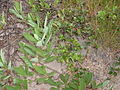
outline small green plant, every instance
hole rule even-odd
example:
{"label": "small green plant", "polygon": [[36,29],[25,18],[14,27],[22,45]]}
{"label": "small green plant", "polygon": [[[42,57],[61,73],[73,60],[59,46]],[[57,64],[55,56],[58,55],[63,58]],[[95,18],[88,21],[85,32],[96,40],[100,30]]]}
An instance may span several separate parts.
{"label": "small green plant", "polygon": [[[39,14],[41,10],[39,9],[49,9],[50,5],[44,0],[34,1],[36,0],[28,0],[27,2],[31,9],[32,10],[27,13],[26,14],[23,10],[22,2],[18,1],[14,2],[14,6],[13,9],[10,9],[10,12],[16,16],[19,23],[20,22],[24,22],[28,27],[24,33],[23,32],[23,36],[26,41],[24,42],[21,41],[19,44],[19,51],[23,54],[19,56],[21,59],[21,64],[17,66],[14,66],[11,61],[7,62],[6,61],[4,57],[4,54],[1,50],[0,57],[0,80],[3,82],[0,82],[0,87],[4,90],[4,89],[9,90],[28,90],[28,84],[31,82],[43,83],[52,85],[51,90],[84,90],[88,88],[92,88],[96,89],[97,88],[101,88],[105,86],[109,83],[109,80],[106,80],[105,82],[98,84],[93,80],[93,73],[92,73],[85,69],[78,67],[76,67],[76,63],[81,63],[83,59],[82,55],[81,55],[80,51],[82,48],[80,44],[75,36],[80,35],[75,33],[78,31],[74,31],[75,25],[79,22],[83,24],[84,22],[85,24],[85,19],[83,11],[81,12],[83,16],[79,17],[79,15],[75,15],[72,13],[77,12],[77,6],[75,10],[65,7],[68,6],[72,7],[76,5],[80,5],[78,8],[78,12],[81,8],[82,10],[81,5],[83,5],[83,3],[78,0],[68,0],[69,4],[66,5],[67,1],[63,1],[62,3],[65,8],[57,11],[59,18],[60,19],[54,20],[49,19],[49,13],[46,14],[45,20],[41,19]],[[54,80],[53,77],[55,73],[58,73],[54,69],[52,72],[48,72],[47,69],[51,69],[49,67],[44,64],[48,63],[53,61],[56,60],[67,65],[67,68],[66,68],[69,73],[59,73],[59,80]],[[52,41],[54,41],[52,37],[56,37],[55,34],[59,34],[57,44]],[[54,3],[55,8],[57,4],[59,5],[60,0],[55,0]],[[35,76],[35,75],[40,76],[31,80],[28,78]],[[74,17],[74,23],[73,23],[69,20],[73,20]],[[65,19],[68,15],[70,17],[66,19]],[[70,14],[73,14],[71,19]],[[53,46],[57,46],[54,49]],[[63,17],[61,21],[61,16]],[[57,23],[59,25],[56,25],[56,21]],[[62,15],[60,15],[61,13],[62,11]],[[55,30],[56,28],[57,26],[57,30]]]}
{"label": "small green plant", "polygon": [[4,11],[3,11],[1,15],[0,16],[0,28],[1,30],[4,26],[5,24],[6,26],[6,19]]}
{"label": "small green plant", "polygon": [[[81,68],[81,71],[77,71],[73,73],[72,74],[72,75],[65,73],[67,74],[62,74],[58,77],[60,77],[60,80],[58,81],[51,80],[50,79],[46,78],[41,78],[37,79],[39,83],[47,83],[53,86],[54,86],[53,88],[52,86],[50,90],[84,90],[88,88],[101,88],[105,86],[109,83],[109,80],[104,81],[103,83],[97,84],[96,83],[93,79],[93,74],[91,72],[87,72],[87,71],[83,69],[83,71]],[[49,81],[47,80],[50,80],[50,83]]]}
{"label": "small green plant", "polygon": [[14,14],[15,16],[16,14],[16,17],[20,19],[24,19],[23,14],[23,10],[22,3],[20,2],[15,2],[14,5],[14,9],[10,9],[10,12]]}
{"label": "small green plant", "polygon": [[[58,57],[58,61],[63,63],[67,63],[65,64],[67,65],[69,70],[74,70],[75,64],[75,63],[79,63],[83,61],[83,57],[82,57],[81,53],[79,53],[81,49],[81,46],[78,42],[78,41],[72,38],[70,39],[66,39],[65,37],[66,43],[65,41],[60,43],[57,49]],[[63,44],[65,45],[62,45]]]}
{"label": "small green plant", "polygon": [[40,3],[39,3],[41,7],[47,9],[45,8],[50,8],[50,6],[47,2],[47,0],[39,0]]}
{"label": "small green plant", "polygon": [[[0,89],[4,90],[6,88],[8,90],[14,90],[25,89],[29,88],[27,86],[27,80],[21,79],[19,79],[14,76],[16,74],[13,73],[16,67],[14,67],[12,66],[12,62],[10,61],[8,62],[5,60],[4,53],[1,49],[0,56],[0,82],[1,80],[0,85]],[[21,71],[19,71],[22,75],[24,72],[23,73],[24,68],[23,70],[21,69],[22,70],[18,69]],[[13,85],[14,83],[14,87]]]}
{"label": "small green plant", "polygon": [[[28,90],[28,82],[30,82],[33,80],[29,80],[26,78],[31,77],[37,73],[39,75],[45,75],[47,77],[51,77],[51,76],[55,74],[53,72],[49,73],[46,70],[46,66],[42,65],[43,66],[39,66],[33,65],[33,62],[37,62],[35,58],[30,61],[27,57],[28,56],[19,56],[22,58],[25,65],[15,66],[12,65],[11,61],[7,64],[6,60],[5,60],[3,51],[1,49],[0,58],[0,82],[1,80],[0,85],[0,89],[5,90],[3,89],[8,90]],[[31,68],[31,72],[30,70]]]}
{"label": "small green plant", "polygon": [[[108,49],[108,47],[112,49],[118,49],[119,47],[120,46],[118,41],[119,41],[120,28],[119,25],[120,21],[119,23],[120,20],[118,19],[120,19],[119,14],[119,7],[118,5],[119,1],[115,1],[112,3],[111,4],[112,0],[107,1],[109,2],[101,0],[101,2],[97,3],[98,2],[94,2],[92,3],[96,6],[94,7],[98,7],[102,8],[98,10],[96,9],[92,9],[96,12],[98,12],[94,15],[95,16],[91,18],[91,22],[93,25],[93,30],[95,37],[96,42],[100,45],[105,48],[107,47]],[[93,7],[92,5],[91,8]],[[95,22],[97,23],[94,23]]]}
{"label": "small green plant", "polygon": [[3,87],[7,80],[8,83],[8,81],[11,76],[9,73],[11,72],[11,61],[8,65],[5,59],[3,51],[1,49],[0,54],[0,81],[2,81],[0,84],[0,88],[2,85]]}
{"label": "small green plant", "polygon": [[118,72],[120,72],[120,66],[119,68],[120,64],[120,57],[119,57],[116,62],[114,62],[112,66],[110,68],[109,74],[112,75],[117,76]]}

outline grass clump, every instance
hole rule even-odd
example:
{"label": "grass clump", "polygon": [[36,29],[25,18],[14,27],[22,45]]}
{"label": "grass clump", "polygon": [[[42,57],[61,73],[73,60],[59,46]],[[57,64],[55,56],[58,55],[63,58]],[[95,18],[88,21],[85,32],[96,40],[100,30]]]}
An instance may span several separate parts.
{"label": "grass clump", "polygon": [[120,17],[119,13],[120,13],[119,11],[120,7],[119,8],[120,1],[118,0],[112,1],[114,0],[100,0],[97,2],[96,2],[93,0],[89,1],[91,2],[87,2],[87,4],[89,8],[89,14],[91,18],[90,23],[92,26],[95,33],[93,36],[94,36],[94,38],[99,45],[105,48],[109,48],[113,50],[119,49],[120,47],[119,37],[120,33],[120,25],[119,27],[120,21]]}

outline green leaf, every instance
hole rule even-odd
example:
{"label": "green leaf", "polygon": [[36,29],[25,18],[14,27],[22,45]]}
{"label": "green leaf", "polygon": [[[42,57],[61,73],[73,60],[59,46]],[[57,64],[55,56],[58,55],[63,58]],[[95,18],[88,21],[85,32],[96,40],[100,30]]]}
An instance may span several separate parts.
{"label": "green leaf", "polygon": [[20,90],[20,86],[13,86],[15,87],[7,85],[5,87],[6,89],[4,90],[8,89],[6,90]]}
{"label": "green leaf", "polygon": [[43,29],[44,35],[43,34],[44,40],[46,35],[47,35],[49,28],[47,26]]}
{"label": "green leaf", "polygon": [[117,76],[117,72],[115,71],[109,71],[109,74],[116,76]]}
{"label": "green leaf", "polygon": [[66,88],[63,88],[63,90],[73,90],[73,88],[68,87],[64,87]]}
{"label": "green leaf", "polygon": [[57,5],[60,1],[61,0],[54,0],[54,5]]}
{"label": "green leaf", "polygon": [[69,78],[69,75],[67,73],[65,76],[65,82],[67,82]]}
{"label": "green leaf", "polygon": [[[48,28],[46,28],[47,30],[45,32],[47,33],[45,41],[45,45],[47,45],[49,41],[50,40],[52,35],[51,30],[52,30],[53,20],[51,20],[48,25]],[[45,28],[44,28],[44,29],[45,29]]]}
{"label": "green leaf", "polygon": [[34,38],[37,40],[39,40],[40,39],[38,35],[36,34],[34,34]]}
{"label": "green leaf", "polygon": [[7,68],[6,61],[5,60],[4,53],[1,48],[0,53],[0,66]]}
{"label": "green leaf", "polygon": [[78,89],[78,86],[76,86],[76,82],[75,84],[73,81],[69,83],[69,87],[72,88],[76,89],[74,90]]}
{"label": "green leaf", "polygon": [[32,68],[33,68],[33,66],[31,62],[28,58],[24,56],[20,56],[20,58],[22,58],[26,65],[27,65]]}
{"label": "green leaf", "polygon": [[34,52],[29,48],[25,46],[24,48],[23,48],[26,53],[32,56],[35,56],[35,52]]}
{"label": "green leaf", "polygon": [[25,69],[21,66],[17,67],[15,67],[14,70],[17,74],[24,76],[27,76],[27,73]]}
{"label": "green leaf", "polygon": [[14,71],[19,75],[24,76],[32,76],[33,74],[33,73],[28,71],[28,69],[24,68],[22,67],[24,66],[20,66],[18,67],[14,67]]}
{"label": "green leaf", "polygon": [[106,15],[106,11],[99,11],[98,14],[99,17],[104,17]]}
{"label": "green leaf", "polygon": [[38,58],[36,57],[37,58],[33,58],[32,57],[31,62],[38,62]]}
{"label": "green leaf", "polygon": [[47,25],[47,22],[48,18],[46,14],[44,25],[44,29]]}
{"label": "green leaf", "polygon": [[30,5],[30,6],[34,5],[34,2],[36,1],[32,0],[28,0],[28,2]]}
{"label": "green leaf", "polygon": [[33,46],[28,44],[24,43],[26,47],[27,46],[28,47],[35,52],[42,57],[46,56],[47,54],[48,53],[44,51],[39,48]]}
{"label": "green leaf", "polygon": [[27,19],[32,21],[34,19],[31,17],[31,13],[28,13],[28,15]]}
{"label": "green leaf", "polygon": [[49,78],[38,78],[37,81],[41,83],[45,83],[48,79]]}
{"label": "green leaf", "polygon": [[25,54],[26,54],[26,51],[24,49],[24,44],[20,42],[19,44],[20,48],[18,50]]}
{"label": "green leaf", "polygon": [[27,80],[23,80],[21,79],[15,78],[13,82],[15,82],[13,83],[22,87],[27,90],[28,90],[28,85]]}
{"label": "green leaf", "polygon": [[67,82],[69,78],[69,75],[67,73],[65,76],[62,74],[61,73],[60,78],[64,83],[68,83]]}
{"label": "green leaf", "polygon": [[4,70],[0,69],[0,75],[4,74]]}
{"label": "green leaf", "polygon": [[15,83],[13,84],[20,84],[26,82],[26,80],[18,79],[20,78],[15,78],[13,82]]}
{"label": "green leaf", "polygon": [[86,83],[87,86],[92,80],[93,76],[94,75],[90,72],[86,72],[83,78],[84,78],[84,79]]}
{"label": "green leaf", "polygon": [[29,55],[35,56],[36,55],[35,51],[34,51],[28,46],[23,42],[20,42],[19,44],[20,48],[19,49],[22,53],[27,54],[31,54]]}
{"label": "green leaf", "polygon": [[34,38],[35,36],[36,34],[37,41],[39,38],[39,41],[42,35],[41,31],[42,33],[42,28],[41,28],[37,26],[37,27],[34,28],[34,32],[35,32]]}
{"label": "green leaf", "polygon": [[[0,67],[3,67],[5,65],[1,62],[0,63]],[[1,61],[1,58],[0,60]]]}
{"label": "green leaf", "polygon": [[49,79],[44,82],[47,83],[51,85],[55,86],[59,85],[53,80],[54,79],[48,78]]}
{"label": "green leaf", "polygon": [[43,46],[43,40],[42,42],[41,40],[37,42],[36,46],[40,46],[38,47]]}
{"label": "green leaf", "polygon": [[120,62],[115,62],[114,64],[115,66],[119,66],[120,64]]}
{"label": "green leaf", "polygon": [[48,27],[45,27],[43,30],[44,33],[41,40],[37,42],[36,46],[42,46],[44,42],[46,36],[48,32]]}
{"label": "green leaf", "polygon": [[120,57],[119,56],[118,61],[120,61]]}
{"label": "green leaf", "polygon": [[0,88],[4,85],[0,83]]}
{"label": "green leaf", "polygon": [[48,57],[44,59],[44,62],[48,63],[54,61],[55,59],[55,57],[53,56],[48,56]]}
{"label": "green leaf", "polygon": [[20,19],[24,19],[22,15],[18,14],[20,13],[16,11],[17,10],[11,9],[9,10],[11,14],[12,12],[15,16],[16,14],[16,17]]}
{"label": "green leaf", "polygon": [[60,78],[65,84],[65,78],[63,74],[61,74],[60,77]]}
{"label": "green leaf", "polygon": [[45,41],[45,47],[47,45],[51,38],[52,34],[48,34]]}
{"label": "green leaf", "polygon": [[[22,42],[21,41],[19,45],[23,47],[25,47],[25,46],[32,50],[32,51],[37,53],[39,56],[43,57],[47,55],[49,53],[44,51],[45,50],[41,50],[41,49],[36,47],[32,45],[27,44],[27,43]],[[23,52],[24,52],[24,51],[23,50]]]}
{"label": "green leaf", "polygon": [[96,88],[100,88],[104,87],[109,84],[110,81],[108,80],[105,81],[97,85]]}
{"label": "green leaf", "polygon": [[22,35],[27,39],[27,40],[33,42],[37,42],[37,40],[30,34],[26,32]]}
{"label": "green leaf", "polygon": [[92,88],[96,88],[96,84],[95,80],[91,82]]}
{"label": "green leaf", "polygon": [[1,21],[4,26],[6,24],[6,20],[4,10],[2,13],[2,21]]}
{"label": "green leaf", "polygon": [[57,81],[56,84],[57,88],[58,87],[64,84],[63,82],[59,81]]}
{"label": "green leaf", "polygon": [[14,6],[16,7],[14,7],[17,11],[22,12],[22,3],[18,1],[15,1]]}
{"label": "green leaf", "polygon": [[1,48],[0,55],[0,62],[4,64],[5,63],[6,63],[4,56],[4,53]]}
{"label": "green leaf", "polygon": [[113,90],[113,86],[112,85],[109,89],[109,90]]}
{"label": "green leaf", "polygon": [[80,85],[78,86],[79,90],[85,90],[86,86],[85,80],[82,78],[80,78],[79,81],[80,81]]}
{"label": "green leaf", "polygon": [[12,76],[9,75],[7,76],[1,76],[0,78],[4,80],[6,80],[10,78]]}
{"label": "green leaf", "polygon": [[52,76],[54,76],[55,72],[51,72],[46,74],[51,77]]}
{"label": "green leaf", "polygon": [[28,20],[28,23],[31,27],[36,28],[37,26],[37,25],[34,21],[30,20]]}
{"label": "green leaf", "polygon": [[54,86],[58,86],[63,84],[63,83],[59,81],[57,82],[56,83],[53,79],[49,78],[38,78],[37,81],[41,83],[46,83]]}
{"label": "green leaf", "polygon": [[8,69],[11,70],[12,68],[12,63],[10,59],[8,66]]}
{"label": "green leaf", "polygon": [[36,16],[38,28],[40,25],[40,16],[38,14]]}
{"label": "green leaf", "polygon": [[50,90],[60,90],[54,87],[51,87]]}
{"label": "green leaf", "polygon": [[44,75],[47,74],[46,69],[46,67],[44,66],[34,66],[35,70],[40,74]]}

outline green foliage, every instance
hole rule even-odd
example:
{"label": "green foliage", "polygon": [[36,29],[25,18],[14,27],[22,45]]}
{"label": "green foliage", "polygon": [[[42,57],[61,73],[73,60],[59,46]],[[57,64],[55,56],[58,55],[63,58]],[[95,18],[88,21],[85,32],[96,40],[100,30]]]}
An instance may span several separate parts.
{"label": "green foliage", "polygon": [[1,30],[4,26],[5,24],[6,26],[6,17],[4,12],[4,10],[0,16],[0,28]]}
{"label": "green foliage", "polygon": [[[88,22],[86,18],[88,13],[88,11],[87,10],[83,8],[84,4],[85,3],[81,0],[63,0],[60,4],[60,0],[56,0],[53,2],[53,7],[57,9],[57,7],[61,7],[57,10],[55,10],[56,15],[57,13],[58,18],[53,20],[53,18],[49,16],[53,14],[51,9],[52,5],[52,4],[48,3],[47,0],[37,0],[39,1],[31,0],[26,1],[31,8],[32,9],[28,12],[26,14],[23,10],[22,2],[18,1],[14,2],[14,8],[9,11],[16,16],[19,20],[18,21],[22,22],[28,26],[27,30],[23,33],[23,37],[27,40],[24,42],[20,42],[19,45],[19,50],[22,54],[20,57],[22,61],[21,62],[20,66],[12,66],[12,62],[11,61],[7,62],[6,61],[4,57],[4,54],[1,50],[0,57],[0,87],[4,88],[8,90],[28,90],[28,86],[29,82],[36,81],[39,83],[43,83],[48,84],[52,86],[50,90],[84,90],[88,88],[101,88],[105,86],[109,83],[109,80],[105,80],[107,81],[97,84],[96,83],[93,79],[93,73],[90,72],[85,69],[80,68],[76,66],[76,63],[80,64],[83,60],[83,56],[81,55],[80,51],[82,48],[77,37],[79,37],[79,35],[84,34],[83,36],[88,36],[90,40],[91,39],[96,39],[96,37],[92,34],[94,34],[92,26],[88,25],[86,25]],[[48,73],[47,71],[48,67],[43,64],[48,63],[53,61],[56,60],[59,62],[64,63],[67,65],[67,70],[71,73],[65,73],[60,75],[58,80],[54,80],[53,77],[55,73],[56,72],[52,72]],[[114,22],[119,17],[113,13],[119,8],[116,6],[112,8],[112,12],[110,14],[109,8],[104,10],[99,11],[96,17],[97,21],[98,21],[99,25],[103,27],[98,27],[97,30],[103,30],[104,33],[104,28],[103,28],[106,22],[107,18],[107,15],[114,20],[110,22]],[[43,9],[48,11],[48,13],[45,12],[46,16],[45,15],[45,20],[41,19],[40,13]],[[35,80],[29,80],[28,77],[30,77],[34,76],[35,75],[41,76],[39,78],[35,78]],[[6,24],[5,23],[4,12],[3,14],[2,23]],[[57,40],[57,43],[51,43],[55,40],[53,39]],[[98,31],[97,34],[101,34],[102,31]],[[104,21],[105,23],[100,23]],[[114,35],[117,33],[115,31]],[[55,48],[52,47],[55,46]],[[57,34],[56,36],[54,35]]]}
{"label": "green foliage", "polygon": [[[102,8],[99,10],[97,10],[95,11],[99,14],[96,14],[95,18],[91,18],[94,20],[91,22],[96,22],[96,24],[92,23],[96,26],[93,27],[95,31],[95,38],[98,44],[106,48],[107,47],[111,48],[112,49],[118,49],[119,47],[120,46],[118,41],[119,41],[120,28],[119,25],[120,21],[119,23],[120,19],[119,14],[119,9],[120,9],[119,5],[116,4],[119,3],[120,3],[119,1],[115,1],[112,3],[111,4],[112,0],[109,0],[108,3],[102,2],[98,3],[102,5],[100,7]],[[96,4],[96,8],[97,6],[99,4]]]}
{"label": "green foliage", "polygon": [[64,83],[68,83],[67,82],[69,78],[69,75],[68,74],[64,75],[63,76],[61,73],[60,78]]}
{"label": "green foliage", "polygon": [[33,74],[33,72],[28,71],[28,68],[20,66],[18,67],[14,67],[14,70],[18,75],[26,77],[28,76],[32,76]]}
{"label": "green foliage", "polygon": [[120,66],[119,68],[120,64],[120,56],[117,60],[117,62],[116,60],[110,68],[109,74],[112,75],[117,76],[118,72],[120,72]]}
{"label": "green foliage", "polygon": [[20,86],[5,86],[5,89],[10,90],[19,90],[20,88]]}
{"label": "green foliage", "polygon": [[100,88],[104,87],[109,84],[109,82],[111,81],[107,80],[106,81],[95,86],[96,88]]}
{"label": "green foliage", "polygon": [[28,33],[24,33],[23,36],[28,40],[32,42],[37,42],[37,41],[32,35]]}
{"label": "green foliage", "polygon": [[[0,83],[2,87],[4,84],[4,83],[7,83],[5,82],[11,78],[11,75],[8,73],[10,73],[12,68],[9,62],[8,66],[7,63],[4,57],[4,54],[2,50],[0,52],[0,79],[1,83]],[[7,74],[8,74],[8,75],[7,76]]]}
{"label": "green foliage", "polygon": [[80,51],[82,48],[78,40],[73,36],[71,36],[75,34],[72,32],[72,30],[69,25],[71,24],[64,24],[64,26],[60,26],[60,28],[64,27],[65,29],[62,30],[64,31],[60,30],[61,31],[57,33],[60,33],[61,32],[66,34],[60,34],[59,37],[60,40],[58,45],[56,49],[57,53],[55,53],[59,62],[66,63],[66,65],[67,65],[69,70],[74,70],[75,65],[76,67],[75,63],[78,62],[76,63],[81,63],[83,61],[83,57],[80,52]]}
{"label": "green foliage", "polygon": [[[55,90],[54,89],[56,90],[61,88],[63,90],[74,90],[72,89],[77,90],[85,90],[86,88],[91,86],[92,84],[93,86],[93,75],[91,72],[85,72],[87,71],[81,72],[81,71],[77,73],[72,75],[67,74],[63,75],[64,74],[60,75],[60,79],[61,79],[59,83],[61,83],[57,85],[56,86],[55,81],[54,82],[53,80],[54,84],[51,84],[47,82],[47,83],[56,87],[53,88],[52,86],[51,90]],[[95,83],[94,86],[91,87],[94,88],[101,88],[105,86],[109,83],[109,80],[106,80],[106,81],[99,84],[96,84],[96,82],[94,82]],[[42,80],[44,79],[40,79],[40,81],[44,81],[45,83],[46,79]],[[58,84],[58,81],[57,82]]]}
{"label": "green foliage", "polygon": [[50,8],[50,6],[47,2],[46,0],[39,0],[39,3],[42,8]]}
{"label": "green foliage", "polygon": [[22,5],[22,3],[17,1],[17,2],[14,3],[14,9],[10,9],[10,12],[14,14],[14,16],[15,14],[17,18],[22,19],[24,18],[23,15],[20,14],[23,14]]}
{"label": "green foliage", "polygon": [[84,90],[86,88],[86,84],[84,79],[82,78],[78,79],[80,80],[80,83],[78,87],[79,90]]}
{"label": "green foliage", "polygon": [[47,74],[47,71],[44,69],[47,67],[43,66],[34,66],[35,70],[40,74],[44,74],[43,75]]}
{"label": "green foliage", "polygon": [[[28,81],[27,80],[15,78],[13,82],[15,84],[16,84],[17,87],[21,87],[19,88],[16,88],[19,89],[21,88],[22,89],[28,90]],[[15,90],[16,90],[17,89],[15,89]]]}

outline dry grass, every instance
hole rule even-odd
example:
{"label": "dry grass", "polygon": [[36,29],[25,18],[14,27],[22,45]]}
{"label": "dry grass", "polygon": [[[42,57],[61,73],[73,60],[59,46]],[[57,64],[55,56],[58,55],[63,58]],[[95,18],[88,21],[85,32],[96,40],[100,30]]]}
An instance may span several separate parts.
{"label": "dry grass", "polygon": [[[120,48],[120,14],[119,16],[120,12],[120,1],[118,0],[96,0],[98,1],[94,0],[86,0],[86,4],[87,2],[86,6],[88,7],[89,15],[91,18],[90,22],[92,27],[94,28],[95,35],[97,43],[104,47],[108,47],[114,50],[115,50]],[[101,15],[99,18],[98,16],[100,11],[104,11],[103,12],[104,15]],[[104,13],[105,11],[105,15]]]}

